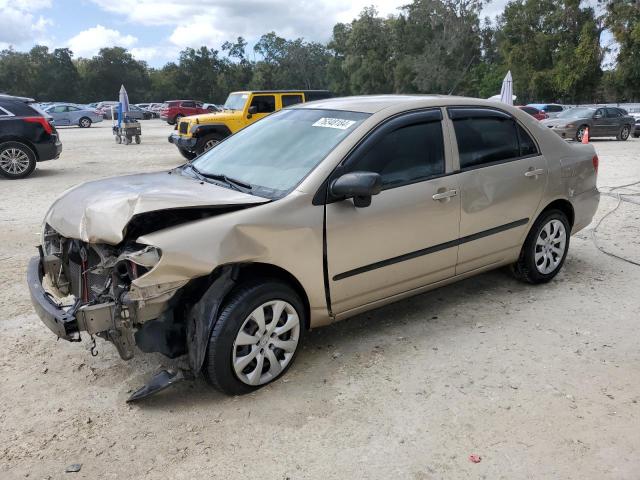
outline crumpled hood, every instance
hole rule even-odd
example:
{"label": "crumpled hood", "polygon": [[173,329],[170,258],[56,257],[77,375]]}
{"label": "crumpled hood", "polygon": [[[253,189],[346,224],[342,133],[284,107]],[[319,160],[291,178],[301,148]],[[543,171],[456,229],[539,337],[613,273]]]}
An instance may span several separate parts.
{"label": "crumpled hood", "polygon": [[177,170],[170,172],[162,172],[114,177],[85,183],[66,191],[51,206],[45,217],[45,222],[64,237],[79,239],[89,243],[106,243],[115,245],[123,240],[125,227],[133,217],[142,213],[170,209],[227,206],[267,203],[268,199],[244,193],[181,175]]}

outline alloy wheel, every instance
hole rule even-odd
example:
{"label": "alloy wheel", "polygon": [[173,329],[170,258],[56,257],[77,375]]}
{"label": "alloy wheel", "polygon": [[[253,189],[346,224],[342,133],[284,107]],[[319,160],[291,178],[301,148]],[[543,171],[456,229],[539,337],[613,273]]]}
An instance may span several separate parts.
{"label": "alloy wheel", "polygon": [[621,139],[625,140],[629,137],[630,131],[629,127],[625,126],[624,126],[620,134]]}
{"label": "alloy wheel", "polygon": [[300,317],[292,305],[282,300],[275,300],[264,303],[253,311],[244,321],[234,341],[232,355],[232,365],[237,378],[245,384],[256,386],[265,384],[277,377],[289,364],[297,348],[300,336]]}
{"label": "alloy wheel", "polygon": [[12,175],[19,175],[27,171],[30,165],[30,160],[28,155],[22,150],[18,148],[8,148],[0,153],[0,169]]}
{"label": "alloy wheel", "polygon": [[565,253],[567,241],[567,236],[565,228],[562,222],[556,219],[552,219],[544,225],[539,234],[535,246],[535,264],[538,271],[543,274],[547,275],[553,272],[561,263]]}
{"label": "alloy wheel", "polygon": [[81,127],[86,128],[90,126],[91,125],[91,121],[89,119],[83,118],[80,123],[81,123]]}
{"label": "alloy wheel", "polygon": [[581,127],[578,129],[577,136],[577,141],[579,141],[581,142],[586,131],[585,127]]}
{"label": "alloy wheel", "polygon": [[203,152],[205,152],[217,145],[220,141],[215,139],[211,139],[207,141],[206,141],[204,145]]}

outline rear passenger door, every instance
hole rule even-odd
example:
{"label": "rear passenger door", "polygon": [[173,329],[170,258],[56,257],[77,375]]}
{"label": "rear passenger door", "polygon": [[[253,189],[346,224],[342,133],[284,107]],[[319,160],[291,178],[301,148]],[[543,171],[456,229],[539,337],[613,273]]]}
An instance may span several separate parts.
{"label": "rear passenger door", "polygon": [[512,256],[519,250],[524,236],[539,206],[546,187],[548,176],[546,159],[541,155],[532,136],[508,114],[498,109],[465,108],[448,108],[448,114],[453,125],[458,151],[460,174],[459,180],[461,197],[460,230],[460,242],[456,274],[460,274],[500,262]]}
{"label": "rear passenger door", "polygon": [[606,108],[606,116],[608,127],[608,135],[617,135],[621,129],[622,125],[623,114],[619,109],[615,108]]}

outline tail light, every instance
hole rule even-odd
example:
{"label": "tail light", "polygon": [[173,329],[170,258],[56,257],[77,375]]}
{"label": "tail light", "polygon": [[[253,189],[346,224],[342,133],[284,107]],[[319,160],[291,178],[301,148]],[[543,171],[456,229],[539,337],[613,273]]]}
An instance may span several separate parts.
{"label": "tail light", "polygon": [[592,159],[592,163],[596,173],[598,173],[599,161],[599,159],[597,155],[594,155]]}
{"label": "tail light", "polygon": [[23,121],[30,123],[40,123],[47,134],[52,134],[53,132],[53,128],[46,118],[42,117],[26,117],[22,119],[25,120]]}

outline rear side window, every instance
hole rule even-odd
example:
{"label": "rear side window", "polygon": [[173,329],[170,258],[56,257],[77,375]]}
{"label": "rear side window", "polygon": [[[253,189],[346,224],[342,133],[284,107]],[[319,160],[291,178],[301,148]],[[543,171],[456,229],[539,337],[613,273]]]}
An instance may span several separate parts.
{"label": "rear side window", "polygon": [[621,112],[618,109],[614,108],[608,108],[606,109],[607,113],[607,117],[612,118],[617,118],[622,116]]}
{"label": "rear side window", "polygon": [[250,107],[256,107],[257,109],[256,113],[270,113],[275,111],[275,96],[271,95],[260,95],[253,97]]}
{"label": "rear side window", "polygon": [[520,156],[518,137],[515,123],[511,118],[489,117],[476,117],[474,118],[462,118],[453,120],[458,147],[461,169],[479,166],[489,163],[516,158]]}
{"label": "rear side window", "polygon": [[282,98],[282,106],[283,108],[300,103],[302,103],[302,96],[300,95],[283,95]]}
{"label": "rear side window", "polygon": [[525,112],[532,116],[538,114],[538,110],[532,107],[522,107],[521,109]]}
{"label": "rear side window", "polygon": [[385,134],[382,138],[368,147],[354,163],[348,166],[350,171],[367,171],[379,173],[382,177],[383,187],[395,187],[426,179],[445,172],[445,163],[442,128],[440,121],[430,121],[402,126]]}
{"label": "rear side window", "polygon": [[192,108],[195,107],[195,102],[191,101],[184,101],[186,102],[182,102],[182,107],[188,108]]}
{"label": "rear side window", "polygon": [[537,155],[538,151],[536,144],[528,133],[519,125],[517,125],[520,155],[521,157]]}

